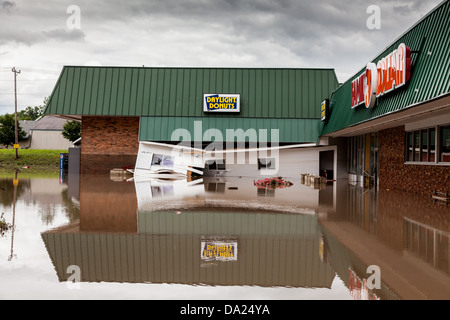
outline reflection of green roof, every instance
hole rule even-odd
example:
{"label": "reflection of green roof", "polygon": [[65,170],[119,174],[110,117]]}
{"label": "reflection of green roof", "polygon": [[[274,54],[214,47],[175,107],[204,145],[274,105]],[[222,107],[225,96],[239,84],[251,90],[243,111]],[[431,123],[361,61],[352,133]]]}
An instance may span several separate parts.
{"label": "reflection of green roof", "polygon": [[[42,238],[60,281],[66,281],[70,275],[67,271],[67,266],[74,265],[81,267],[81,281],[95,282],[172,283],[219,285],[235,286],[240,285],[307,287],[330,288],[335,274],[329,263],[320,261],[317,218],[313,216],[282,214],[270,214],[226,212],[209,217],[212,212],[184,212],[176,217],[173,212],[167,213],[139,212],[139,233],[134,234],[118,233],[70,233],[53,231],[42,233]],[[212,263],[201,259],[201,244],[205,239],[237,242],[237,260],[232,262],[222,262]]]}
{"label": "reflection of green roof", "polygon": [[346,82],[331,95],[330,102],[330,118],[328,122],[323,128],[321,135],[330,133],[391,113],[399,111],[417,104],[425,102],[450,93],[450,56],[449,52],[450,44],[450,1],[443,1],[442,3],[389,46],[371,62],[377,63],[381,58],[386,56],[398,47],[400,43],[404,43],[413,51],[411,55],[412,72],[410,81],[407,85],[381,97],[377,98],[377,105],[371,109],[366,109],[363,105],[351,110],[351,82],[361,74],[365,67]]}
{"label": "reflection of green roof", "polygon": [[318,225],[317,218],[315,215],[269,213],[261,211],[243,211],[233,210],[219,211],[194,209],[189,211],[185,210],[182,214],[176,215],[172,212],[159,211],[155,212],[138,211],[138,230],[140,233],[163,234],[176,234],[183,235],[187,234],[200,235],[235,235],[246,236],[250,235],[269,236],[287,236],[316,237]]}

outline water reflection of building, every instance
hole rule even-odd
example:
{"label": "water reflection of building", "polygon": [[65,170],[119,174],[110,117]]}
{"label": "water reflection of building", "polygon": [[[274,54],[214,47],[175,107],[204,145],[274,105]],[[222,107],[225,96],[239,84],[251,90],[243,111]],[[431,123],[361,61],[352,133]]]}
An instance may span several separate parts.
{"label": "water reflection of building", "polygon": [[428,266],[445,273],[448,277],[446,281],[450,289],[450,227],[449,210],[448,206],[434,202],[432,198],[414,197],[406,193],[382,191],[379,194],[379,237],[404,255],[424,263]]}
{"label": "water reflection of building", "polygon": [[137,222],[136,213],[137,209],[135,188],[133,183],[120,183],[111,181],[108,176],[96,176],[82,175],[80,178],[80,211],[79,232],[114,232],[137,233]]}
{"label": "water reflection of building", "polygon": [[403,243],[405,252],[410,252],[439,270],[450,275],[450,265],[449,261],[450,243],[450,234],[441,230],[429,226],[410,219],[404,218],[404,229],[403,236],[404,240]]}
{"label": "water reflection of building", "polygon": [[383,278],[383,272],[381,276],[381,289],[369,289],[364,282],[370,276],[366,273],[368,265],[358,254],[354,252],[354,245],[344,241],[332,231],[330,232],[328,228],[321,223],[320,229],[323,239],[324,254],[336,273],[348,288],[351,296],[355,299],[362,300],[369,299],[396,300],[401,299]]}
{"label": "water reflection of building", "polygon": [[146,210],[150,208],[161,210],[171,206],[175,208],[179,206],[187,207],[192,206],[205,206],[213,203],[241,207],[246,205],[255,208],[271,209],[272,210],[314,213],[320,206],[327,206],[333,208],[333,200],[335,189],[332,185],[324,191],[300,184],[300,179],[286,179],[293,182],[293,186],[285,189],[262,190],[254,186],[255,179],[227,177],[220,178],[214,177],[205,177],[199,180],[188,181],[184,180],[172,181],[162,180],[140,181],[135,182],[138,204],[140,209]]}
{"label": "water reflection of building", "polygon": [[[184,208],[176,201],[159,201],[157,196],[142,209],[138,208],[134,183],[115,182],[98,176],[94,177],[81,176],[80,187],[80,223],[45,232],[42,237],[60,281],[65,281],[71,275],[66,272],[69,265],[79,265],[83,281],[137,282],[221,285],[244,285],[330,288],[335,274],[328,262],[320,260],[317,217],[313,214],[283,213],[249,207],[250,199],[244,202],[243,208],[232,204],[230,197],[226,201],[210,203],[201,198],[209,188],[201,184],[200,203],[195,193],[184,195],[182,200],[189,205]],[[202,259],[202,245],[206,242],[213,245],[219,253],[224,242],[238,246],[234,258],[227,261],[219,259]],[[167,195],[175,197],[172,191],[167,193],[169,184],[155,192],[161,197]],[[257,198],[257,190],[253,186],[251,198]],[[151,184],[141,190],[153,192]],[[160,210],[164,202],[167,210]],[[244,187],[240,184],[241,195]]]}
{"label": "water reflection of building", "polygon": [[[378,192],[357,186],[347,185],[340,185],[337,190],[339,195],[336,206],[337,210],[327,210],[326,215],[321,216],[320,223],[322,230],[327,236],[328,244],[339,243],[342,248],[330,248],[328,255],[332,256],[331,264],[338,274],[347,284],[349,266],[355,263],[342,262],[340,266],[338,261],[352,255],[357,256],[362,263],[362,267],[352,269],[357,271],[360,279],[364,279],[365,269],[368,265],[379,265],[382,272],[381,278],[391,292],[388,297],[395,296],[408,299],[450,299],[449,244],[449,231],[448,206],[433,202],[432,198],[418,197],[406,192],[395,192],[383,189]],[[350,253],[342,253],[344,249]]]}
{"label": "water reflection of building", "polygon": [[[261,196],[251,179],[219,178],[212,177],[193,181],[165,181],[113,182],[108,177],[80,175],[80,222],[41,234],[61,282],[68,278],[67,267],[72,264],[81,266],[83,281],[141,282],[222,285],[239,285],[317,287],[330,288],[336,273],[348,287],[350,295],[357,298],[404,299],[450,299],[450,288],[448,268],[448,207],[434,203],[432,199],[412,198],[410,194],[385,191],[376,192],[359,187],[337,183],[322,190],[313,189],[295,181],[292,188],[275,190],[271,196]],[[382,285],[380,290],[370,290],[363,285],[368,265],[380,266]],[[203,251],[208,244],[208,255]]]}
{"label": "water reflection of building", "polygon": [[57,179],[57,175],[45,177],[38,176],[36,177],[31,174],[23,173],[18,171],[16,176],[13,172],[11,178],[0,178],[0,210],[3,206],[4,210],[12,206],[14,198],[19,202],[29,205],[35,205],[42,219],[46,224],[50,224],[59,208],[63,208],[70,220],[78,218],[78,199],[74,198],[70,193],[67,185],[63,184]]}

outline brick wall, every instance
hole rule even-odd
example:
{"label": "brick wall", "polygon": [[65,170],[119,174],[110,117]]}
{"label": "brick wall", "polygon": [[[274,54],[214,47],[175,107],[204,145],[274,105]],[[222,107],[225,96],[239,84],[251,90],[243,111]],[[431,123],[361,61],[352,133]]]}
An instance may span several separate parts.
{"label": "brick wall", "polygon": [[108,172],[112,169],[136,164],[135,163],[139,145],[138,141],[139,129],[139,117],[116,117],[94,116],[82,116],[81,165],[81,173],[103,173]]}
{"label": "brick wall", "polygon": [[431,195],[432,191],[445,192],[450,192],[450,166],[422,165],[416,165],[404,164],[405,152],[405,128],[402,126],[384,130],[379,132],[380,145],[379,150],[379,169],[380,175],[379,179],[380,185],[380,189],[399,190],[427,195]]}

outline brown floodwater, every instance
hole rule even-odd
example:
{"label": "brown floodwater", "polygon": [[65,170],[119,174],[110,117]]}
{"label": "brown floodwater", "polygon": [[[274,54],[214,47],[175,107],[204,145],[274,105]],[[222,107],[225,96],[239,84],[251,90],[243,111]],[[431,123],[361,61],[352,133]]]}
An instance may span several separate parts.
{"label": "brown floodwater", "polygon": [[381,190],[376,192],[342,182],[314,187],[297,178],[286,178],[294,185],[272,189],[257,188],[256,179],[207,177],[191,181],[184,180],[172,181],[163,180],[129,181],[107,175],[96,175],[35,177],[18,174],[17,179],[0,177],[0,212],[6,225],[0,237],[0,299],[156,299],[223,300],[256,299],[271,300],[450,299],[449,206],[427,197]]}

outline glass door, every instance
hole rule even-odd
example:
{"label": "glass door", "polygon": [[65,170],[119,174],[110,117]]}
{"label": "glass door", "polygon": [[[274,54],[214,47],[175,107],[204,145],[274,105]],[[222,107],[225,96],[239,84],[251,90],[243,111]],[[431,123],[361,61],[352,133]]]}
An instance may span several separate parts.
{"label": "glass door", "polygon": [[378,188],[379,166],[379,138],[378,133],[372,133],[370,136],[370,160],[369,179],[370,177],[369,187],[373,187],[377,189]]}

